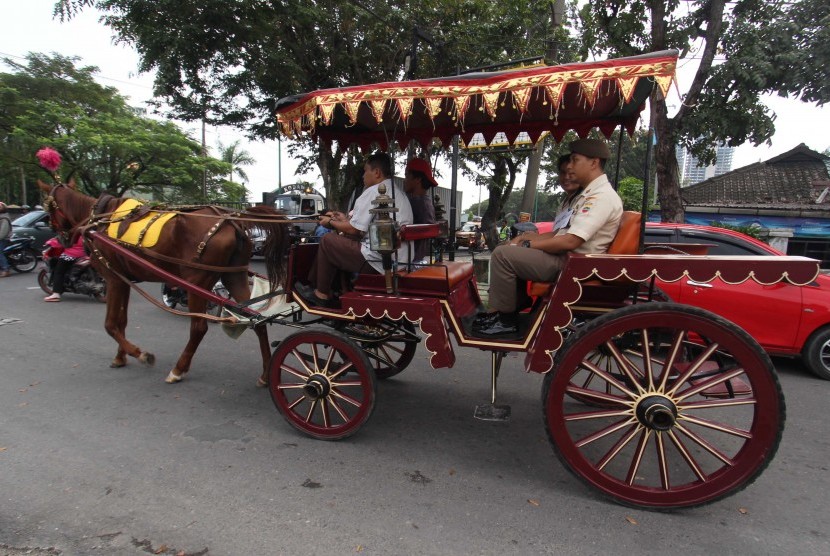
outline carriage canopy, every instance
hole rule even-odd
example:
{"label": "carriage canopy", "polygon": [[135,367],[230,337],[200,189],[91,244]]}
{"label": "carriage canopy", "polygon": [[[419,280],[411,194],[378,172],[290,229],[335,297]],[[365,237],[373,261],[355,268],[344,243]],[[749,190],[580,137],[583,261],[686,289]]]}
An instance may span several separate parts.
{"label": "carriage canopy", "polygon": [[644,55],[603,61],[577,63],[493,72],[483,72],[411,81],[391,82],[321,90],[283,98],[277,104],[277,122],[285,136],[309,135],[327,142],[354,143],[366,150],[375,142],[384,150],[393,142],[403,148],[413,139],[425,146],[432,138],[439,138],[445,146],[457,133],[466,144],[479,132],[488,145],[500,131],[512,145],[522,131],[535,143],[543,132],[550,132],[558,142],[569,129],[583,136],[595,126],[607,136],[620,124],[632,134],[646,100],[656,85],[665,97],[674,77],[677,58],[677,51],[664,51]]}

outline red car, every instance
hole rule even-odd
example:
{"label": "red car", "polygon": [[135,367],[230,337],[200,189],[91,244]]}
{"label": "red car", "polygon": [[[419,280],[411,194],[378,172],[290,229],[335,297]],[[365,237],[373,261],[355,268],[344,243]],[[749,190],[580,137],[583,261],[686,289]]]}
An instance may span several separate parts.
{"label": "red car", "polygon": [[[703,308],[720,315],[740,326],[758,341],[767,352],[773,355],[800,356],[808,369],[820,378],[830,380],[830,276],[820,274],[812,284],[802,287],[782,283],[766,286],[751,280],[733,286],[717,279],[707,283],[697,283],[687,278],[671,283],[657,281],[657,285],[674,301]],[[670,223],[647,223],[645,243],[691,243],[712,245],[707,254],[718,255],[779,256],[783,254],[763,242],[741,233],[717,227]]]}

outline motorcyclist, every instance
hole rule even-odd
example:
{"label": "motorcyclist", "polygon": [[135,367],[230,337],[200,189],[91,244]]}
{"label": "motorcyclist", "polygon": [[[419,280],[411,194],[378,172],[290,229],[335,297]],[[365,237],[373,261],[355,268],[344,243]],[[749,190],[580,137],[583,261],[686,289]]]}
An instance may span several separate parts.
{"label": "motorcyclist", "polygon": [[10,276],[10,266],[4,254],[4,250],[8,244],[12,231],[11,221],[8,215],[6,205],[0,201],[0,278]]}
{"label": "motorcyclist", "polygon": [[44,298],[44,302],[60,302],[62,293],[64,292],[65,278],[66,274],[70,271],[76,259],[86,256],[86,254],[83,243],[83,236],[79,233],[75,242],[71,245],[67,247],[56,237],[47,241],[46,244],[52,247],[63,247],[63,251],[55,263],[55,267],[52,273],[52,289],[53,293]]}

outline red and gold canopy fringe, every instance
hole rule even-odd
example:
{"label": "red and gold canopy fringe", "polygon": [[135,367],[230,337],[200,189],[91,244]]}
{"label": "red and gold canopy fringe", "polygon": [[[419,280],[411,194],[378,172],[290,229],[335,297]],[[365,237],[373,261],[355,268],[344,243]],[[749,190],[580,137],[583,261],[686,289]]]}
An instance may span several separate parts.
{"label": "red and gold canopy fringe", "polygon": [[392,141],[404,146],[414,139],[424,144],[436,137],[446,144],[456,134],[468,141],[475,133],[482,133],[488,144],[499,131],[512,139],[525,131],[534,142],[546,130],[558,140],[571,128],[582,136],[595,126],[607,135],[621,124],[631,133],[647,98],[656,85],[665,97],[675,74],[677,52],[669,51],[628,58],[438,78],[405,82],[392,82],[316,91],[279,100],[276,117],[282,133],[287,136],[307,134],[329,141],[356,143],[367,149],[373,142],[385,149]]}

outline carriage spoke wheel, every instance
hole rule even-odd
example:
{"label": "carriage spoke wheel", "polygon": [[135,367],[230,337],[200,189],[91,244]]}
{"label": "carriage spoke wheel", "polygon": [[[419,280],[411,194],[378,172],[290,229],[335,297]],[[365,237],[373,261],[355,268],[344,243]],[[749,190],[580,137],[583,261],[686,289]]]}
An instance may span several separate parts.
{"label": "carriage spoke wheel", "polygon": [[406,320],[399,321],[381,320],[352,324],[348,325],[344,331],[353,339],[357,341],[364,350],[377,379],[383,380],[393,377],[405,369],[413,360],[419,340],[413,324]]}
{"label": "carriage spoke wheel", "polygon": [[271,359],[269,387],[272,399],[280,413],[292,426],[315,438],[333,440],[344,438],[353,434],[367,421],[374,407],[376,388],[374,373],[360,347],[340,332],[310,330],[296,333],[283,340],[275,350]]}
{"label": "carriage spoke wheel", "polygon": [[763,470],[777,451],[783,429],[785,412],[783,396],[770,359],[750,336],[733,324],[702,309],[664,303],[646,303],[623,308],[597,318],[573,335],[557,356],[555,367],[544,379],[543,396],[546,427],[557,454],[565,467],[586,483],[619,502],[636,507],[669,508],[696,506],[718,500],[750,484]]}

